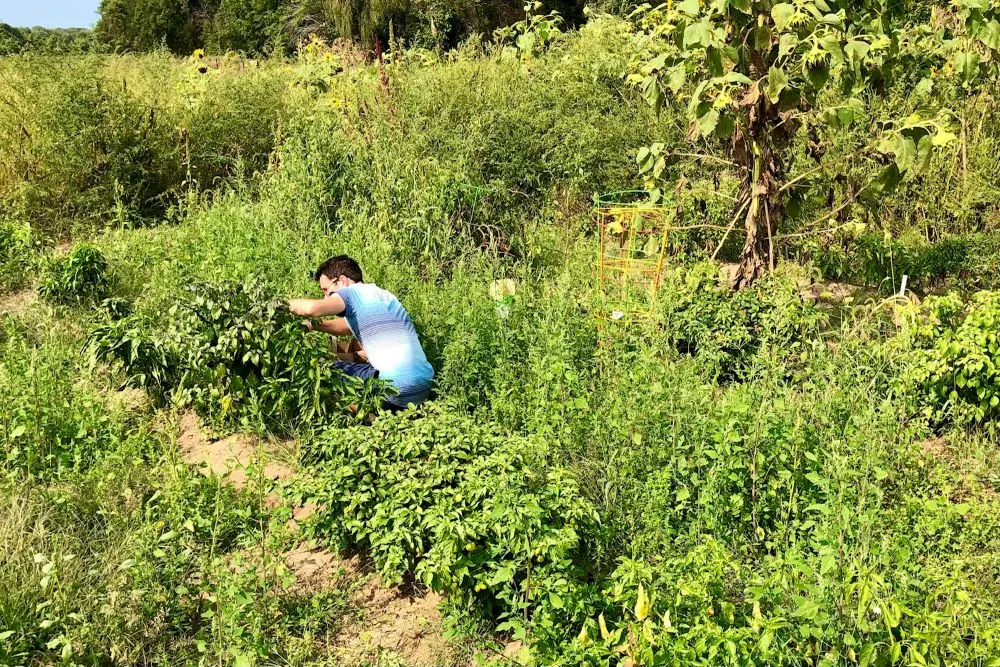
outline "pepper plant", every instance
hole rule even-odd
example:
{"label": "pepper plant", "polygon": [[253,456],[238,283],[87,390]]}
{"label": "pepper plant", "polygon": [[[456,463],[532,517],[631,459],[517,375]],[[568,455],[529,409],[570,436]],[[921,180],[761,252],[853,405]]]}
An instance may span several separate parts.
{"label": "pepper plant", "polygon": [[[715,161],[722,161],[735,171],[740,184],[734,208],[734,223],[742,218],[746,234],[734,287],[748,286],[775,264],[775,235],[784,215],[784,199],[792,183],[787,179],[791,142],[804,123],[851,124],[865,112],[865,95],[880,91],[900,72],[946,64],[967,81],[990,78],[980,69],[995,60],[1000,42],[1000,23],[996,22],[997,3],[990,0],[959,0],[947,10],[948,22],[936,11],[930,23],[914,23],[907,2],[884,0],[687,0],[671,2],[652,8],[645,6],[633,14],[637,25],[636,54],[629,78],[658,111],[668,99],[687,110],[688,139],[703,146]],[[942,110],[928,119],[916,113],[903,120],[885,122],[874,154],[887,164],[867,192],[881,193],[928,166],[933,148],[954,141],[949,112]],[[668,154],[662,143],[639,150],[639,168],[654,184],[666,169]],[[821,94],[836,86],[840,95]]]}

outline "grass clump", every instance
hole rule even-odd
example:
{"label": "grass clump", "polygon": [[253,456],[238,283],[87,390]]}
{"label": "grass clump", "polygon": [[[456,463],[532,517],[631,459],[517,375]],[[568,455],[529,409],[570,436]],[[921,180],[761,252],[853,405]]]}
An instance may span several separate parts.
{"label": "grass clump", "polygon": [[0,220],[0,291],[14,291],[26,285],[29,281],[32,270],[36,267],[39,259],[30,226],[17,224],[4,220]]}
{"label": "grass clump", "polygon": [[66,255],[57,259],[51,264],[39,290],[40,296],[58,304],[93,304],[101,302],[110,295],[111,287],[107,260],[99,248],[90,244],[79,244],[71,249]]}

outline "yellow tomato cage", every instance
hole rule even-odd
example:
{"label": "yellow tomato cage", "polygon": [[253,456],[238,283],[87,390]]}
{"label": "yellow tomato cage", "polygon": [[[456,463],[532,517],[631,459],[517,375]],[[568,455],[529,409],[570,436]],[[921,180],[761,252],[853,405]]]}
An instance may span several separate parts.
{"label": "yellow tomato cage", "polygon": [[667,251],[669,236],[677,211],[646,203],[628,203],[615,200],[626,195],[637,195],[646,193],[628,191],[602,195],[596,198],[594,211],[600,234],[598,269],[598,282],[600,294],[620,304],[614,313],[615,319],[623,317],[625,304],[631,303],[637,290],[648,294],[649,306],[646,311],[633,310],[631,315],[652,316]]}

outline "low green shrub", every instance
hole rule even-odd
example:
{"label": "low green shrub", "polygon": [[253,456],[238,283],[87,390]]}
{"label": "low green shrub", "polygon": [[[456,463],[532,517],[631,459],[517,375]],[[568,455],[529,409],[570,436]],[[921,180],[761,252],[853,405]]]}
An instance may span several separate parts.
{"label": "low green shrub", "polygon": [[189,61],[170,73],[180,91],[180,100],[170,98],[146,100],[152,106],[158,102],[168,105],[168,121],[181,131],[157,158],[170,170],[169,197],[176,197],[186,190],[216,191],[246,180],[251,176],[265,171],[279,138],[279,127],[287,118],[290,106],[290,84],[287,73],[274,66],[249,68],[244,61],[234,58],[221,60],[223,64],[202,74],[199,70],[207,61]]}
{"label": "low green shrub", "polygon": [[[288,546],[280,530],[261,531],[271,518],[256,489],[240,491],[184,465],[159,457],[134,459],[111,447],[103,464],[48,487],[28,477],[16,486],[0,484],[0,632],[0,663],[15,665],[39,661],[83,665],[118,663],[170,664],[242,660],[271,663],[293,655],[302,659],[320,654],[325,639],[344,615],[348,589],[334,588],[312,595],[290,586],[294,580],[281,555]],[[134,439],[149,442],[152,434],[135,433]]]}
{"label": "low green shrub", "polygon": [[532,438],[505,435],[496,428],[441,405],[428,405],[419,413],[379,418],[372,427],[328,430],[309,447],[309,458],[315,481],[305,489],[325,509],[312,528],[316,533],[367,549],[385,580],[400,581],[410,576],[433,589],[481,602],[504,622],[501,629],[514,629],[540,605],[564,606],[562,596],[577,585],[580,573],[577,561],[597,516],[579,495],[575,481],[564,471],[546,463],[547,447]]}
{"label": "low green shrub", "polygon": [[110,292],[110,286],[107,261],[100,249],[90,244],[79,244],[64,256],[59,258],[52,263],[39,289],[39,294],[44,298],[59,304],[94,304],[107,298]]}
{"label": "low green shrub", "polygon": [[118,360],[123,367],[127,385],[148,389],[159,399],[186,405],[220,425],[290,430],[300,425],[319,426],[328,422],[346,419],[352,405],[362,417],[379,404],[385,384],[377,381],[361,382],[343,375],[333,367],[333,350],[325,336],[308,334],[300,318],[292,315],[263,283],[192,283],[185,294],[166,307],[167,321],[139,311],[123,319],[101,325],[91,333],[87,344],[96,361]]}
{"label": "low green shrub", "polygon": [[[122,222],[162,213],[166,203],[161,199],[166,175],[158,157],[169,145],[174,131],[159,124],[159,117],[129,93],[121,81],[109,81],[102,76],[100,60],[30,57],[6,73],[0,94],[7,103],[0,111],[0,130],[12,139],[0,148],[3,161],[0,170],[0,208],[16,219],[29,220],[37,233],[63,238],[76,229],[91,229],[116,218]],[[16,113],[20,109],[32,109],[32,114]]]}
{"label": "low green shrub", "polygon": [[681,265],[665,272],[658,295],[658,309],[662,314],[663,329],[680,354],[692,356],[709,377],[723,381],[744,379],[755,366],[768,362],[792,368],[810,334],[815,334],[821,315],[801,300],[792,282],[780,277],[769,279],[755,288],[733,292],[720,285],[718,266],[712,262],[703,262],[688,267]]}
{"label": "low green shrub", "polygon": [[247,68],[240,60],[227,60],[211,69],[191,61],[181,64],[160,54],[137,58],[123,56],[95,58],[26,57],[0,65],[0,135],[11,139],[0,144],[0,215],[29,222],[36,235],[60,239],[112,225],[131,227],[155,223],[173,215],[189,193],[224,189],[265,170],[277,141],[277,129],[288,113],[289,77],[278,67]]}
{"label": "low green shrub", "polygon": [[916,324],[914,334],[917,350],[906,379],[919,389],[917,399],[924,416],[939,424],[952,420],[967,423],[983,423],[1000,414],[1000,293],[984,291],[976,293],[967,305],[958,294],[928,298],[914,317]]}

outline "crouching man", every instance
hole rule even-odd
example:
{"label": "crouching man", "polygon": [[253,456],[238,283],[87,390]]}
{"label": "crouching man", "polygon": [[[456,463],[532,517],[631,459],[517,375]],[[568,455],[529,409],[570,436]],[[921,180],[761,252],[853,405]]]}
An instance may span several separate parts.
{"label": "crouching man", "polygon": [[361,268],[355,260],[344,254],[327,259],[316,269],[315,276],[324,295],[324,299],[294,299],[289,301],[289,309],[293,314],[312,319],[341,316],[321,321],[316,329],[333,336],[353,336],[360,342],[370,363],[349,363],[338,360],[333,365],[346,374],[364,379],[377,378],[389,381],[399,394],[387,398],[388,407],[398,409],[405,408],[409,404],[419,404],[429,398],[434,372],[427,360],[410,317],[399,301],[393,294],[370,283],[364,283]]}

